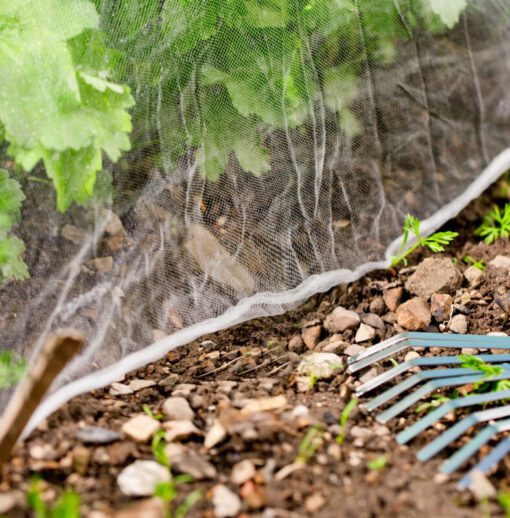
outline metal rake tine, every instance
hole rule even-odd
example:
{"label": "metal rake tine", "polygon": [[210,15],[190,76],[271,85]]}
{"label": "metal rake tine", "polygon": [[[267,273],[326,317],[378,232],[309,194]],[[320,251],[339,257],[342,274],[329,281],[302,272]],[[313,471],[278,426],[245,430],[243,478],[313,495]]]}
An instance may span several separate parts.
{"label": "metal rake tine", "polygon": [[455,471],[479,450],[482,446],[486,444],[497,434],[510,430],[510,419],[504,419],[488,425],[470,441],[456,452],[440,466],[441,473],[450,474]]}
{"label": "metal rake tine", "polygon": [[468,375],[473,373],[472,369],[462,368],[458,368],[454,369],[436,369],[427,371],[423,371],[416,373],[408,378],[388,389],[368,402],[364,405],[367,410],[372,411],[396,397],[402,393],[409,390],[423,381],[438,379],[443,379],[451,377]]}
{"label": "metal rake tine", "polygon": [[468,488],[471,485],[473,472],[479,471],[485,474],[490,471],[492,467],[496,465],[510,450],[510,438],[505,438],[496,445],[487,456],[486,456],[471,470],[461,479],[457,486],[460,490]]}
{"label": "metal rake tine", "polygon": [[[425,367],[443,365],[450,365],[459,364],[464,361],[457,355],[453,356],[427,357],[416,358],[402,363],[384,372],[361,385],[356,390],[356,395],[361,396],[390,381],[399,375],[403,374],[415,367]],[[495,363],[510,362],[510,354],[481,354],[474,357],[489,363]]]}
{"label": "metal rake tine", "polygon": [[492,420],[510,416],[510,404],[505,406],[492,409],[475,412],[458,422],[432,441],[418,452],[417,456],[419,460],[424,461],[428,460],[434,456],[466,432],[474,425]]}
{"label": "metal rake tine", "polygon": [[500,375],[488,377],[482,373],[455,377],[450,377],[442,379],[434,379],[428,382],[423,386],[393,405],[376,417],[377,421],[384,424],[392,418],[400,414],[414,404],[433,393],[437,389],[453,387],[485,380],[495,381],[510,378],[510,370],[504,370]]}
{"label": "metal rake tine", "polygon": [[412,425],[397,434],[396,439],[399,444],[405,444],[449,413],[460,408],[464,408],[501,400],[510,399],[510,389],[505,391],[495,392],[491,392],[484,394],[467,396],[446,402],[423,417]]}
{"label": "metal rake tine", "polygon": [[[501,349],[510,349],[510,337],[505,337],[507,340],[506,344],[501,344],[495,345],[491,342],[485,343],[481,340],[476,342],[472,342],[466,343],[461,337],[454,340],[447,340],[445,341],[437,340],[433,342],[429,340],[417,339],[409,339],[403,340],[358,361],[349,365],[348,370],[353,373],[360,370],[397,353],[405,350],[409,348],[427,348],[436,347],[461,349],[468,346],[475,349],[485,348],[489,345]],[[494,337],[498,339],[503,337]]]}
{"label": "metal rake tine", "polygon": [[[418,332],[405,332],[394,336],[370,347],[353,356],[347,360],[347,365],[352,365],[371,356],[401,343],[407,340],[423,340],[427,343],[421,346],[426,346],[429,342],[433,342],[437,341],[446,343],[451,342],[461,342],[463,347],[477,347],[472,344],[481,343],[480,347],[486,347],[485,342],[493,344],[495,348],[506,348],[510,349],[510,337],[503,337],[480,335],[461,335],[442,333]],[[431,346],[437,346],[436,343]]]}

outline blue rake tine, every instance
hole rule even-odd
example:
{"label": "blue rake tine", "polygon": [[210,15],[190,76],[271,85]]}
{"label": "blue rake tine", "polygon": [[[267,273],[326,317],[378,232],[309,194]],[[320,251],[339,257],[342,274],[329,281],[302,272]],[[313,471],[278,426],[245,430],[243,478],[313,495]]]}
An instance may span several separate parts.
{"label": "blue rake tine", "polygon": [[[411,340],[422,340],[426,343],[417,345],[417,347],[438,346],[435,342],[440,342],[445,343],[452,342],[456,342],[460,343],[459,347],[471,347],[473,348],[480,347],[484,348],[491,344],[494,348],[510,349],[510,337],[499,337],[480,335],[460,335],[441,333],[419,332],[405,332],[397,335],[372,346],[351,357],[347,361],[347,365],[353,365],[359,362],[384,351],[388,352],[381,357],[385,358],[391,354],[387,349],[399,351],[407,347],[404,342]],[[373,363],[373,361],[367,364]]]}
{"label": "blue rake tine", "polygon": [[510,419],[504,419],[491,424],[490,424],[479,433],[468,443],[461,448],[456,452],[447,460],[441,465],[440,469],[441,473],[450,474],[455,471],[479,450],[482,446],[486,444],[497,434],[510,430]]}
{"label": "blue rake tine", "polygon": [[462,490],[467,488],[471,485],[472,479],[472,475],[474,471],[479,471],[485,474],[503,458],[510,450],[510,438],[506,438],[499,442],[497,446],[493,448],[489,454],[485,457],[471,470],[462,478],[457,487]]}
{"label": "blue rake tine", "polygon": [[506,345],[510,348],[510,337],[504,336],[468,335],[455,335],[444,333],[426,333],[414,331],[408,331],[391,337],[368,348],[353,356],[347,360],[347,365],[349,365],[390,347],[395,344],[409,339],[426,340],[432,342],[437,340],[442,341],[448,341],[450,340],[465,343],[464,347],[468,346],[472,342],[480,342],[480,341],[493,343],[499,349],[504,349],[507,347],[498,347]]}
{"label": "blue rake tine", "polygon": [[449,401],[443,404],[398,434],[397,433],[396,439],[399,444],[405,444],[439,420],[451,412],[458,409],[482,404],[495,401],[510,399],[510,389],[505,391],[493,392],[477,395],[472,395]]}
{"label": "blue rake tine", "polygon": [[395,417],[423,398],[428,396],[438,389],[445,388],[483,381],[495,381],[510,378],[510,370],[506,370],[497,376],[492,376],[489,378],[484,374],[476,374],[432,380],[427,383],[392,406],[376,417],[377,421],[384,424],[392,418]]}
{"label": "blue rake tine", "polygon": [[[419,347],[426,348],[436,347],[460,349],[466,347],[477,349],[482,348],[486,348],[489,346],[500,349],[510,349],[510,337],[478,337],[481,338],[503,338],[507,342],[500,344],[496,344],[490,341],[480,339],[476,341],[464,341],[466,335],[455,335],[458,339],[439,340],[431,341],[427,339],[405,339],[391,345],[382,350],[353,363],[350,363],[348,368],[349,372],[355,372],[360,370],[397,353],[405,350],[409,348],[415,348]],[[443,334],[439,336],[453,336],[451,335]],[[457,337],[462,336],[462,338]]]}
{"label": "blue rake tine", "polygon": [[[417,358],[404,362],[384,372],[361,385],[356,390],[356,395],[361,396],[390,381],[399,375],[403,374],[415,367],[427,367],[443,365],[453,365],[463,363],[463,360],[458,355],[454,356],[426,357]],[[482,354],[474,357],[489,363],[497,363],[510,362],[510,354]]]}
{"label": "blue rake tine", "polygon": [[409,390],[418,384],[423,381],[438,379],[442,379],[459,376],[464,376],[469,374],[473,375],[473,370],[466,368],[456,368],[452,369],[437,369],[419,372],[409,377],[388,389],[365,404],[365,408],[371,412],[391,400],[395,398],[402,393]]}
{"label": "blue rake tine", "polygon": [[483,422],[510,416],[510,404],[506,406],[475,412],[468,416],[451,427],[419,451],[417,455],[418,459],[422,461],[428,460],[434,456],[462,435],[468,431],[471,427]]}

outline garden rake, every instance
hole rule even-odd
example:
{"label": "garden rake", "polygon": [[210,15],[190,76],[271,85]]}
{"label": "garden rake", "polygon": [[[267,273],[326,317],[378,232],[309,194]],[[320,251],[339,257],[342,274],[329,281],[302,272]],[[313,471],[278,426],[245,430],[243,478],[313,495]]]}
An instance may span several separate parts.
{"label": "garden rake", "polygon": [[[448,349],[459,349],[468,348],[485,351],[491,349],[509,350],[508,354],[481,354],[473,357],[489,364],[499,364],[497,371],[489,376],[484,372],[458,365],[464,364],[465,360],[459,356],[420,357],[411,359],[397,365],[360,385],[356,390],[356,396],[362,396],[417,368],[422,369],[382,392],[363,405],[371,412],[403,396],[375,417],[379,423],[385,423],[401,414],[420,401],[438,390],[469,385],[475,386],[485,382],[503,382],[510,379],[510,337],[467,335],[456,335],[435,333],[405,332],[370,347],[348,360],[348,371],[355,372],[409,349],[438,347]],[[510,400],[510,386],[506,384],[491,392],[467,395],[446,401],[396,435],[397,443],[405,444],[449,414],[458,410],[479,407],[483,408],[469,414],[438,436],[418,452],[417,457],[422,461],[429,460],[477,425],[488,423],[474,438],[457,451],[441,465],[440,471],[448,475],[453,473],[464,464],[486,444],[500,434],[510,430],[510,406],[503,403]],[[486,473],[510,451],[510,438],[505,438],[483,459],[474,468]],[[473,469],[459,482],[459,488],[468,487],[471,483]],[[502,406],[486,409],[487,404],[501,402]],[[449,366],[455,366],[448,368],[433,368]]]}

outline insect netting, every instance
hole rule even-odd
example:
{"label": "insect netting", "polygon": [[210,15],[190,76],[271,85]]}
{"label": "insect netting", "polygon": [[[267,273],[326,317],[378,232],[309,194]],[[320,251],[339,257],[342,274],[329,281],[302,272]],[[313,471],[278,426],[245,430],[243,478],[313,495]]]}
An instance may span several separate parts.
{"label": "insect netting", "polygon": [[[0,5],[0,131],[2,143],[0,182],[0,265],[4,282],[0,292],[0,345],[33,362],[47,336],[58,327],[72,327],[83,332],[88,345],[59,378],[32,421],[31,427],[75,394],[104,385],[202,335],[251,318],[282,313],[312,295],[387,264],[408,212],[424,221],[422,228],[429,233],[455,214],[510,166],[510,4],[505,0],[126,0],[11,0]],[[24,195],[19,221],[13,224],[19,203]],[[4,390],[3,405],[11,392]]]}

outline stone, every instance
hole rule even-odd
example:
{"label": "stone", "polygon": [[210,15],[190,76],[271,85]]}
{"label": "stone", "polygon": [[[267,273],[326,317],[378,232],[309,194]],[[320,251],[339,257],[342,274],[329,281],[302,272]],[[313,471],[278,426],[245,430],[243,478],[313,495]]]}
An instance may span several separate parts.
{"label": "stone", "polygon": [[477,500],[481,500],[494,497],[496,495],[496,491],[494,487],[482,471],[478,470],[474,470],[470,472],[471,476],[471,482],[469,488]]}
{"label": "stone", "polygon": [[12,491],[8,492],[0,492],[0,514],[5,515],[15,507],[19,505],[23,505],[25,502],[25,497],[21,491]]}
{"label": "stone", "polygon": [[242,412],[246,414],[276,410],[284,408],[288,403],[287,398],[282,395],[278,395],[280,396],[257,398],[259,399],[249,399],[245,400],[242,408]]}
{"label": "stone", "polygon": [[510,271],[510,257],[501,255],[497,255],[493,260],[491,260],[489,264],[494,267],[499,268],[501,268]]}
{"label": "stone", "polygon": [[431,321],[431,314],[427,304],[421,297],[415,297],[399,306],[396,313],[398,324],[403,328],[413,331],[425,330],[429,325]]}
{"label": "stone", "polygon": [[423,260],[418,266],[415,271],[408,279],[405,286],[409,292],[422,298],[427,299],[434,293],[447,293],[452,294],[459,288],[462,282],[462,276],[451,260],[451,259],[443,257],[431,257]]}
{"label": "stone", "polygon": [[214,516],[217,518],[227,518],[236,517],[239,513],[242,507],[242,503],[238,495],[236,494],[223,484],[219,484],[212,489],[212,501],[214,508]]}
{"label": "stone", "polygon": [[342,307],[337,307],[328,315],[324,321],[324,327],[331,333],[341,333],[348,329],[355,329],[360,325],[361,320],[358,314]]}
{"label": "stone", "polygon": [[72,469],[77,473],[83,476],[87,471],[91,454],[89,449],[81,445],[76,445],[71,453],[72,461]]}
{"label": "stone", "polygon": [[265,490],[263,486],[257,485],[255,481],[249,480],[243,484],[240,490],[240,495],[244,502],[246,503],[250,510],[262,509],[267,503]]}
{"label": "stone", "polygon": [[356,343],[361,343],[366,341],[371,340],[375,337],[376,332],[374,328],[366,324],[362,323],[361,323],[356,333],[355,338]]}
{"label": "stone", "polygon": [[378,315],[371,313],[366,313],[362,315],[361,314],[361,319],[362,323],[377,329],[381,330],[385,330],[385,325],[382,319]]}
{"label": "stone", "polygon": [[316,513],[322,509],[326,503],[325,497],[320,493],[316,492],[306,498],[304,504],[306,510],[310,513]]}
{"label": "stone", "polygon": [[469,266],[464,272],[464,276],[468,282],[471,288],[472,287],[473,288],[479,285],[484,275],[483,271],[473,266]]}
{"label": "stone", "polygon": [[353,356],[358,354],[364,350],[365,350],[365,348],[359,345],[353,344],[351,345],[345,349],[344,353],[348,356]]}
{"label": "stone", "polygon": [[383,295],[383,299],[385,303],[389,310],[394,312],[397,308],[401,302],[403,295],[404,291],[402,287],[392,288],[384,291]]}
{"label": "stone", "polygon": [[344,366],[341,358],[337,355],[333,353],[319,352],[315,352],[303,357],[297,368],[298,374],[305,376],[312,376],[316,379],[327,379],[331,378],[343,370]]}
{"label": "stone", "polygon": [[121,429],[122,433],[127,437],[139,443],[144,443],[148,442],[160,427],[160,423],[156,420],[144,414],[137,415],[124,423]]}
{"label": "stone", "polygon": [[117,214],[112,211],[108,209],[103,209],[100,214],[109,222],[105,228],[106,233],[112,236],[115,236],[124,234],[124,228],[121,220]]}
{"label": "stone", "polygon": [[[492,354],[507,354],[509,351],[505,349],[502,349],[492,348],[490,349]],[[495,336],[508,337],[507,333],[503,332],[499,332],[495,331],[496,332],[491,332],[487,333],[487,336]]]}
{"label": "stone", "polygon": [[67,224],[62,227],[61,232],[61,236],[65,239],[75,244],[79,245],[87,239],[87,233],[85,230],[69,224]]}
{"label": "stone", "polygon": [[338,353],[343,351],[350,346],[349,345],[348,343],[341,340],[336,340],[338,341],[331,341],[325,345],[320,349],[321,352]]}
{"label": "stone", "polygon": [[192,392],[196,391],[196,384],[183,383],[177,385],[172,392],[172,396],[177,397],[186,397],[190,396]]}
{"label": "stone", "polygon": [[256,470],[254,465],[249,459],[241,461],[233,466],[230,479],[234,484],[238,485],[242,485],[249,480],[255,478],[256,474]]}
{"label": "stone", "polygon": [[190,405],[186,399],[182,397],[171,397],[166,399],[162,406],[162,410],[166,417],[171,420],[192,421],[195,416],[195,414]]}
{"label": "stone", "polygon": [[140,497],[147,496],[152,496],[157,485],[161,483],[170,481],[170,474],[169,470],[157,462],[152,460],[138,460],[123,469],[117,478],[118,485],[123,494],[130,496]]}
{"label": "stone", "polygon": [[370,303],[369,308],[370,308],[370,312],[379,315],[383,314],[385,312],[386,306],[383,297],[378,297],[374,298]]}
{"label": "stone", "polygon": [[320,340],[321,328],[320,324],[315,326],[307,327],[302,330],[302,338],[307,348],[312,350],[316,347]]}
{"label": "stone", "polygon": [[227,431],[219,421],[220,420],[215,420],[206,435],[204,440],[204,444],[205,448],[210,449],[223,441],[227,436]]}
{"label": "stone", "polygon": [[176,373],[172,373],[167,376],[158,382],[158,386],[162,387],[166,392],[170,391],[177,383],[179,379],[179,377]]}
{"label": "stone", "polygon": [[288,346],[288,350],[295,353],[299,354],[303,353],[306,349],[303,339],[300,335],[294,335],[289,341]]}
{"label": "stone", "polygon": [[[160,498],[149,498],[151,499],[146,499],[132,503],[115,512],[112,518],[165,518],[168,511],[166,507],[166,503]],[[104,515],[105,518],[111,515]],[[87,517],[92,518],[90,514]]]}
{"label": "stone", "polygon": [[455,333],[460,334],[466,334],[468,329],[467,319],[465,315],[455,315],[451,320],[449,326],[449,330]]}
{"label": "stone", "polygon": [[134,379],[129,382],[129,387],[135,392],[139,391],[146,388],[151,387],[156,385],[155,381],[151,380],[138,379]]}
{"label": "stone", "polygon": [[113,266],[113,258],[110,256],[106,257],[102,257],[89,260],[85,263],[86,267],[98,273],[102,274],[111,273]]}
{"label": "stone", "polygon": [[121,434],[105,428],[93,426],[88,426],[78,430],[75,434],[75,438],[84,443],[89,444],[108,444],[116,441],[121,438]]}
{"label": "stone", "polygon": [[414,351],[410,351],[405,355],[404,360],[406,362],[410,361],[414,359],[420,358],[420,354],[418,352]]}
{"label": "stone", "polygon": [[178,439],[182,439],[187,438],[194,435],[199,436],[203,433],[190,421],[183,420],[185,421],[171,420],[173,421],[167,421],[163,423],[163,426],[166,431],[165,438],[166,442],[171,442]]}
{"label": "stone", "polygon": [[431,305],[430,312],[437,322],[443,322],[449,320],[451,313],[453,300],[451,295],[435,293],[431,297]]}
{"label": "stone", "polygon": [[127,385],[120,383],[112,383],[109,392],[111,396],[126,395],[133,394],[133,390]]}
{"label": "stone", "polygon": [[170,443],[166,446],[165,451],[168,459],[170,460],[171,468],[177,472],[189,475],[196,480],[214,479],[217,474],[216,468],[198,453],[192,450],[186,451],[182,447],[176,451],[172,448],[178,445]]}

